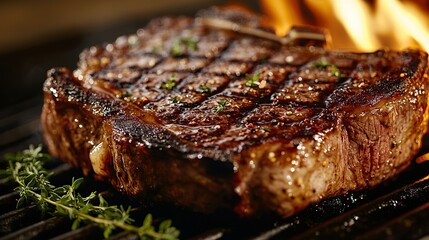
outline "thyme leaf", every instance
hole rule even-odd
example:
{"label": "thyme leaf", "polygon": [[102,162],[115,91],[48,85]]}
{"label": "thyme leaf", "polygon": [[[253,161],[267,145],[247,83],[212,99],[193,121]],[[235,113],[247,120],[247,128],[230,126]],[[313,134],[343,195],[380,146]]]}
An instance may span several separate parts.
{"label": "thyme leaf", "polygon": [[331,66],[331,63],[330,63],[324,59],[321,60],[313,63],[312,66],[313,68],[324,69],[329,68],[327,67]]}
{"label": "thyme leaf", "polygon": [[179,37],[174,40],[173,45],[170,51],[170,52],[173,56],[177,57],[185,55],[186,52],[193,52],[198,50],[198,40],[194,38],[188,37]]}
{"label": "thyme leaf", "polygon": [[265,132],[271,132],[271,130],[266,126],[262,126],[261,129]]}
{"label": "thyme leaf", "polygon": [[[91,222],[97,224],[104,232],[104,237],[108,238],[113,231],[117,229],[133,232],[139,235],[141,239],[177,239],[180,233],[175,227],[171,226],[171,221],[167,220],[160,223],[158,230],[152,225],[152,217],[149,213],[141,226],[131,225],[134,221],[130,216],[131,207],[126,208],[122,206],[111,205],[99,194],[92,192],[87,196],[83,196],[76,191],[83,182],[83,178],[73,179],[70,185],[65,185],[60,187],[56,187],[50,183],[48,179],[52,174],[43,168],[43,162],[50,158],[47,154],[41,152],[42,146],[35,147],[31,145],[28,149],[22,151],[15,154],[7,154],[5,157],[8,163],[6,170],[2,170],[0,174],[9,180],[13,180],[18,185],[15,189],[19,194],[18,206],[27,201],[37,206],[44,212],[67,216],[73,220],[72,229],[78,228],[81,224]],[[96,198],[100,204],[96,205],[93,203]]]}
{"label": "thyme leaf", "polygon": [[177,84],[176,79],[176,74],[172,73],[174,74],[171,74],[169,78],[166,82],[161,85],[161,88],[165,89],[169,91],[171,91],[176,85]]}
{"label": "thyme leaf", "polygon": [[260,73],[257,73],[253,75],[247,74],[246,73],[246,77],[245,77],[247,81],[244,85],[248,87],[253,87],[251,88],[258,86],[259,86],[260,82],[259,83]]}
{"label": "thyme leaf", "polygon": [[331,65],[331,72],[334,76],[339,77],[343,75],[340,71],[336,65]]}
{"label": "thyme leaf", "polygon": [[204,85],[201,85],[199,86],[199,90],[204,93],[212,93],[214,90],[208,86],[203,84]]}
{"label": "thyme leaf", "polygon": [[132,95],[129,91],[125,91],[123,94],[124,97],[131,97]]}
{"label": "thyme leaf", "polygon": [[178,103],[179,101],[179,99],[177,95],[175,97],[174,95],[171,99],[172,103]]}
{"label": "thyme leaf", "polygon": [[324,59],[321,60],[316,62],[315,61],[312,65],[313,68],[322,69],[328,69],[332,75],[337,76],[335,77],[340,77],[342,76],[341,72],[336,65],[329,62]]}
{"label": "thyme leaf", "polygon": [[216,112],[220,112],[223,111],[226,106],[227,102],[227,100],[223,99],[222,100],[218,100],[217,103],[218,104],[216,108]]}
{"label": "thyme leaf", "polygon": [[132,94],[128,91],[126,90],[121,93],[117,94],[116,93],[116,98],[122,99],[127,98],[132,96]]}

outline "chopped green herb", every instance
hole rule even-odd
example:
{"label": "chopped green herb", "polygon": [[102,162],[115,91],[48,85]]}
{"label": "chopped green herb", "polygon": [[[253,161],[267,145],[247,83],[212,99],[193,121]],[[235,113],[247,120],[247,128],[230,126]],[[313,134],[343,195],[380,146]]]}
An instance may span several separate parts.
{"label": "chopped green herb", "polygon": [[160,53],[161,49],[161,47],[159,46],[152,46],[151,49],[151,51],[149,52],[154,53]]}
{"label": "chopped green herb", "polygon": [[321,60],[313,63],[312,66],[313,68],[324,69],[329,68],[327,67],[331,66],[331,63],[330,63],[324,59]]}
{"label": "chopped green herb", "polygon": [[322,69],[326,69],[330,70],[330,73],[335,76],[339,77],[342,76],[341,72],[335,64],[330,63],[324,59],[317,62],[314,62],[312,66],[314,68]]}
{"label": "chopped green herb", "polygon": [[170,53],[174,56],[180,56],[184,55],[182,48],[182,46],[181,46],[179,41],[175,41],[175,44],[174,42],[172,49],[171,47]]}
{"label": "chopped green herb", "polygon": [[340,77],[342,75],[340,71],[336,65],[331,65],[331,73],[335,76]]}
{"label": "chopped green herb", "polygon": [[116,95],[117,98],[122,99],[126,97],[131,97],[132,95],[131,93],[127,91],[123,91],[123,92]]}
{"label": "chopped green herb", "polygon": [[176,76],[173,72],[173,74],[171,74],[169,80],[168,78],[167,82],[163,83],[161,86],[162,89],[167,89],[165,90],[171,91],[176,85],[177,84],[176,80]]}
{"label": "chopped green herb", "polygon": [[247,83],[246,81],[245,86],[250,87],[255,87],[259,85],[260,84],[259,80],[260,76],[260,73],[257,73],[253,75],[247,74],[246,73],[246,77]]}
{"label": "chopped green herb", "polygon": [[130,92],[126,91],[123,93],[124,98],[125,97],[131,97],[132,95]]}
{"label": "chopped green herb", "polygon": [[174,103],[178,103],[179,101],[178,96],[173,96],[171,99],[172,102]]}
{"label": "chopped green herb", "polygon": [[175,40],[171,49],[170,52],[172,55],[177,57],[185,55],[185,53],[195,51],[199,50],[198,49],[198,40],[188,37],[182,37],[175,39]]}
{"label": "chopped green herb", "polygon": [[206,85],[200,85],[199,88],[203,93],[212,93],[214,90],[208,86]]}
{"label": "chopped green herb", "polygon": [[262,126],[261,129],[266,132],[271,132],[271,130],[267,127],[266,126]]}
{"label": "chopped green herb", "polygon": [[[151,214],[147,214],[141,226],[131,225],[134,221],[130,216],[131,207],[126,208],[122,206],[110,205],[101,195],[94,192],[85,197],[80,194],[77,190],[84,180],[83,178],[73,179],[71,185],[64,185],[60,187],[56,187],[50,183],[49,178],[52,174],[42,166],[50,156],[41,152],[42,146],[36,147],[30,146],[27,150],[14,154],[9,154],[4,157],[8,162],[8,167],[0,171],[0,175],[8,180],[13,181],[19,186],[14,189],[20,194],[17,204],[18,208],[25,202],[30,202],[38,207],[42,212],[54,215],[60,215],[67,216],[73,220],[72,229],[76,229],[82,224],[91,222],[99,226],[104,232],[104,237],[108,238],[114,230],[119,229],[138,234],[141,239],[177,239],[180,233],[175,227],[171,226],[171,220],[166,220],[160,223],[158,230],[153,226]],[[98,200],[98,205],[94,204],[94,200]]]}
{"label": "chopped green herb", "polygon": [[189,38],[182,38],[182,42],[187,46],[188,50],[195,51],[199,50],[198,49],[198,43],[197,39]]}
{"label": "chopped green herb", "polygon": [[216,112],[220,112],[223,111],[226,106],[227,102],[227,100],[223,99],[218,101],[217,100],[218,105],[216,109]]}

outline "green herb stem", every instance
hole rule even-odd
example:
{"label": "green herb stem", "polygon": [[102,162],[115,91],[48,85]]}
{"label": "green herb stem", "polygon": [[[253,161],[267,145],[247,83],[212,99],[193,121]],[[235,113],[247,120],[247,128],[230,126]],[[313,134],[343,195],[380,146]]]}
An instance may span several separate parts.
{"label": "green herb stem", "polygon": [[[94,192],[87,197],[83,197],[76,191],[83,181],[82,177],[72,181],[72,185],[65,185],[57,188],[48,181],[48,177],[52,174],[42,167],[42,159],[46,159],[48,156],[40,152],[42,147],[35,148],[31,145],[29,149],[17,154],[5,156],[10,165],[6,170],[2,170],[1,174],[16,182],[19,186],[15,189],[19,192],[20,198],[17,205],[21,205],[23,201],[32,200],[43,212],[50,209],[52,213],[68,216],[75,220],[71,229],[77,228],[81,221],[95,223],[104,230],[104,237],[108,238],[111,233],[114,229],[120,229],[138,234],[143,239],[178,239],[179,231],[175,228],[171,226],[171,220],[166,220],[160,223],[158,232],[152,225],[152,216],[147,214],[143,223],[140,227],[129,224],[134,221],[129,215],[131,208],[124,209],[122,205],[119,208],[114,205],[110,206],[99,193],[99,206],[89,203],[98,195]],[[49,206],[56,208],[50,208]]]}
{"label": "green herb stem", "polygon": [[[77,216],[83,220],[88,220],[95,223],[102,225],[112,225],[127,231],[138,233],[141,236],[145,235],[151,237],[155,239],[176,239],[167,234],[162,234],[150,229],[142,232],[140,228],[135,226],[116,221],[100,218],[94,217],[88,214],[83,213],[78,210],[51,200],[48,198],[46,198],[39,194],[31,190],[27,190],[27,192],[32,194],[36,198],[40,201],[45,201],[50,204],[56,207],[59,207]],[[22,186],[25,187],[24,183],[16,181]]]}

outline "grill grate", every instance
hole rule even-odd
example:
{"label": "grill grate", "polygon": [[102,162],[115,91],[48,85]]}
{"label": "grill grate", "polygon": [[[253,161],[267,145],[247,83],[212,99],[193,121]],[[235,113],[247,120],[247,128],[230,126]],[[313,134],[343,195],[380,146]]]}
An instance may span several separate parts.
{"label": "grill grate", "polygon": [[[329,199],[310,207],[299,214],[286,219],[268,219],[248,220],[238,219],[233,216],[206,216],[173,207],[160,209],[145,207],[140,207],[131,215],[138,221],[142,221],[147,212],[152,212],[155,217],[155,223],[167,218],[172,219],[175,226],[181,230],[181,237],[185,239],[203,240],[214,239],[283,239],[287,238],[300,239],[324,239],[334,237],[341,239],[355,238],[360,239],[421,239],[429,236],[429,222],[427,218],[429,211],[429,178],[425,179],[429,172],[429,163],[424,163],[419,165],[414,164],[397,178],[372,190],[351,193],[340,197]],[[18,194],[13,191],[13,186],[0,179],[0,239],[44,239],[48,238],[61,239],[102,239],[102,232],[93,224],[82,226],[75,230],[71,230],[71,222],[68,218],[55,216],[43,215],[36,207],[31,205],[16,210],[15,206]],[[3,138],[0,148],[0,154],[17,151],[27,148],[30,143],[35,144],[41,143],[42,139],[39,127],[27,128],[23,131],[16,130],[31,123],[38,122],[40,107],[40,101],[33,101],[33,105],[23,107],[3,121],[0,134]],[[69,184],[71,177],[82,177],[80,170],[74,168],[69,165],[53,159],[44,166],[54,173],[50,180],[56,185]],[[132,204],[108,185],[86,177],[81,190],[82,194],[96,190],[104,194],[112,203],[128,205]],[[125,232],[117,232],[110,238],[115,239],[137,239],[136,235]],[[11,133],[16,135],[12,138],[6,137]],[[424,146],[422,151],[427,151],[429,146]],[[4,168],[4,161],[0,161],[0,166]]]}

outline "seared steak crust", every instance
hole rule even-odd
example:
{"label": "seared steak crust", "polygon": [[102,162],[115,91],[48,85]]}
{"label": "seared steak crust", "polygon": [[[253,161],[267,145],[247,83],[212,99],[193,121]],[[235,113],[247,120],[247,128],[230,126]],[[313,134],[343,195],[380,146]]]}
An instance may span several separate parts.
{"label": "seared steak crust", "polygon": [[[109,180],[117,189],[131,196],[155,202],[170,202],[204,212],[228,209],[247,216],[272,212],[288,216],[322,199],[373,186],[397,174],[409,164],[419,148],[422,135],[426,131],[428,87],[428,55],[418,50],[392,51],[379,51],[372,53],[358,53],[338,52],[313,47],[283,46],[273,42],[205,27],[196,20],[188,17],[167,17],[154,20],[134,35],[120,37],[113,43],[91,48],[82,53],[78,69],[73,73],[66,69],[52,69],[44,86],[45,102],[42,115],[42,120],[46,142],[51,154],[82,168],[85,173]],[[202,13],[229,19],[241,19],[243,24],[258,27],[257,17],[251,14],[227,10],[216,10]]]}

